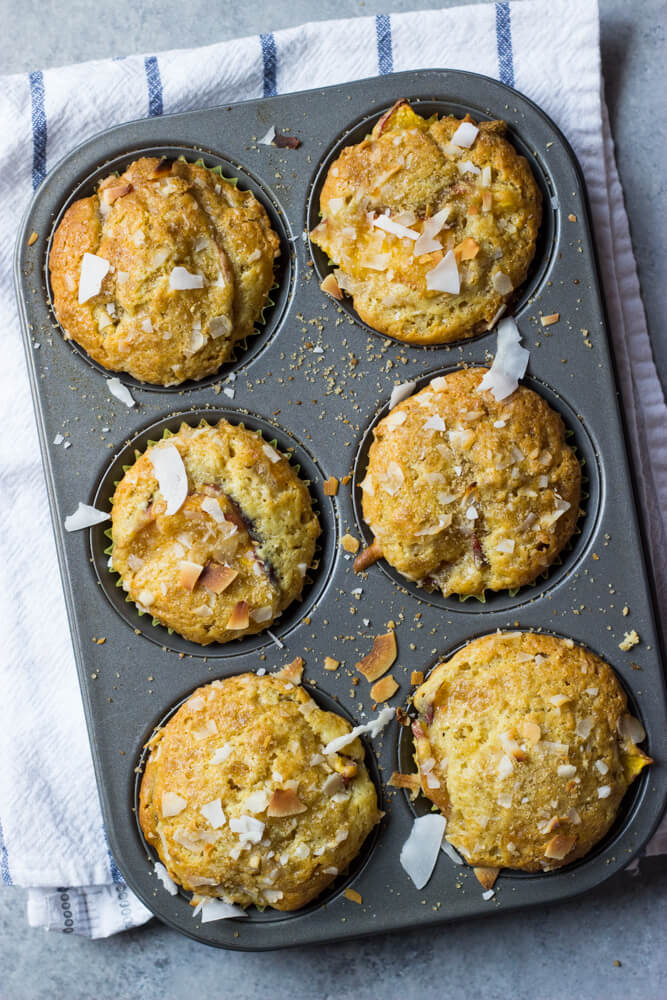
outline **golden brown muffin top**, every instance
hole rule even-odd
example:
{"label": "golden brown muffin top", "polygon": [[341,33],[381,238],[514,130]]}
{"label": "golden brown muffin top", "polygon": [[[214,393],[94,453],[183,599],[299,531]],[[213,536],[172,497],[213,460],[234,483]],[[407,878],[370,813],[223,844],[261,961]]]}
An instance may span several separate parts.
{"label": "golden brown muffin top", "polygon": [[550,565],[574,531],[579,512],[581,473],[576,456],[565,440],[565,428],[559,415],[535,392],[523,386],[498,403],[490,391],[478,391],[486,368],[460,370],[432,380],[425,388],[398,404],[375,428],[365,479],[362,483],[364,515],[386,560],[407,578],[444,594],[479,595],[486,589],[515,588],[531,582]]}
{"label": "golden brown muffin top", "polygon": [[[183,424],[178,433],[148,448],[127,471],[115,490],[112,511],[112,563],[131,599],[163,624],[196,643],[224,642],[266,629],[302,591],[307,570],[312,563],[320,528],[307,487],[285,457],[256,433],[221,419],[214,427],[204,424],[195,428]],[[172,513],[162,492],[152,456],[163,449],[176,449],[187,477],[187,490],[182,504]]]}
{"label": "golden brown muffin top", "polygon": [[585,855],[609,831],[627,787],[650,759],[635,745],[644,737],[640,725],[629,716],[626,696],[610,666],[593,653],[567,639],[530,632],[496,633],[473,640],[436,668],[413,696],[420,719],[413,725],[423,793],[447,816],[447,839],[473,865],[539,871],[561,866]]}
{"label": "golden brown muffin top", "polygon": [[274,260],[279,253],[279,242],[266,212],[251,192],[241,190],[203,165],[141,157],[120,174],[105,178],[92,196],[75,201],[65,213],[55,233],[49,260],[54,309],[67,337],[81,345],[91,357],[108,369],[128,372],[139,380],[168,386],[214,373],[231,355],[235,344],[252,333],[272,285]]}
{"label": "golden brown muffin top", "polygon": [[320,709],[289,669],[285,676],[242,674],[198,688],[150,742],[150,754],[142,781],[140,799],[140,822],[147,840],[155,848],[173,880],[186,889],[246,906],[252,903],[284,910],[300,908],[321,893],[352,861],[379,817],[375,788],[364,765],[364,749],[358,737],[338,753],[322,754],[328,742],[351,731],[349,723],[338,715]]}
{"label": "golden brown muffin top", "polygon": [[[352,296],[355,310],[372,328],[409,343],[441,343],[486,331],[525,277],[535,252],[535,242],[541,218],[541,195],[527,163],[504,137],[504,122],[480,122],[470,149],[453,142],[463,121],[451,116],[423,118],[405,101],[398,101],[362,142],[345,148],[330,168],[320,196],[321,221],[310,236],[335,264],[338,286]],[[459,291],[434,290],[434,268],[450,267],[443,260],[447,257],[460,281]],[[386,231],[394,223],[404,228],[402,232]]]}

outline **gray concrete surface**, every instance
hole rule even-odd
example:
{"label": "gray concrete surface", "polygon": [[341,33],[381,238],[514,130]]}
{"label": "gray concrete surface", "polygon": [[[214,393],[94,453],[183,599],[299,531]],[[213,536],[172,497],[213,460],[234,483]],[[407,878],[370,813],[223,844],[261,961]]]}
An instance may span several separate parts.
{"label": "gray concrete surface", "polygon": [[[0,888],[0,1000],[46,1000],[65,995],[72,1000],[178,1000],[194,995],[208,999],[352,998],[356,1000],[478,997],[488,1000],[661,1000],[667,996],[665,929],[667,925],[667,870],[659,859],[646,859],[638,876],[621,875],[580,899],[554,907],[447,926],[422,939],[419,931],[323,948],[257,955],[214,952],[183,938],[156,923],[106,941],[93,942],[27,929],[22,890]],[[251,4],[205,0],[93,3],[89,0],[0,0],[0,36],[1,72],[17,72],[92,58],[202,44],[321,18],[435,7],[439,0],[322,0],[276,0]],[[654,350],[664,382],[667,371],[667,232],[663,222],[665,198],[665,72],[664,41],[667,7],[664,0],[601,0],[602,56],[606,90]]]}

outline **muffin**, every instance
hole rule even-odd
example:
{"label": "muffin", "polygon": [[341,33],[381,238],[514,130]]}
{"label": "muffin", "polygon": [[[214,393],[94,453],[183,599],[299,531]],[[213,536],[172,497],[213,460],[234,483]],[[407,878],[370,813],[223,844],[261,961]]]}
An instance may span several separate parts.
{"label": "muffin", "polygon": [[440,590],[443,595],[482,595],[485,590],[513,589],[532,582],[547,569],[573,534],[579,514],[581,471],[576,455],[566,441],[562,418],[535,392],[523,386],[498,403],[491,392],[478,390],[486,368],[460,370],[432,380],[427,386],[395,407],[375,428],[363,483],[363,515],[376,539],[372,549],[408,579],[429,590]]}
{"label": "muffin", "polygon": [[317,897],[353,860],[380,817],[375,788],[364,764],[364,749],[358,737],[339,753],[322,754],[328,742],[351,731],[349,723],[338,715],[320,709],[306,691],[278,675],[258,676],[249,672],[199,687],[149,743],[150,753],[141,784],[139,820],[147,842],[157,851],[171,878],[185,889],[233,903],[286,910],[298,909]]}
{"label": "muffin", "polygon": [[[195,428],[183,424],[177,433],[148,448],[125,473],[115,491],[112,503],[110,567],[120,574],[122,585],[138,608],[181,635],[199,644],[222,643],[267,629],[301,593],[306,573],[311,566],[320,529],[308,489],[288,461],[258,434],[222,419],[214,427],[204,423]],[[180,493],[174,496],[173,483],[180,473]]]}
{"label": "muffin", "polygon": [[122,174],[106,177],[92,196],[75,201],[65,213],[54,235],[49,260],[54,310],[65,333],[106,369],[126,372],[142,381],[167,386],[212,374],[232,356],[235,344],[252,334],[274,281],[274,261],[279,253],[279,240],[264,208],[253,195],[200,164],[145,157],[133,162]]}
{"label": "muffin", "polygon": [[403,99],[378,120],[371,133],[362,142],[344,149],[329,170],[320,197],[321,221],[309,236],[337,267],[323,288],[340,297],[340,289],[349,294],[360,318],[381,333],[414,344],[442,343],[469,337],[489,329],[524,280],[534,256],[541,217],[541,194],[527,163],[504,137],[504,121],[475,122],[450,116],[423,118]]}
{"label": "muffin", "polygon": [[413,697],[420,719],[413,725],[422,791],[447,817],[447,839],[472,865],[539,871],[563,866],[585,855],[609,830],[628,786],[650,760],[635,744],[645,738],[640,723],[629,715],[626,696],[609,664],[571,640],[538,633],[498,633],[471,641],[448,660],[437,666]]}

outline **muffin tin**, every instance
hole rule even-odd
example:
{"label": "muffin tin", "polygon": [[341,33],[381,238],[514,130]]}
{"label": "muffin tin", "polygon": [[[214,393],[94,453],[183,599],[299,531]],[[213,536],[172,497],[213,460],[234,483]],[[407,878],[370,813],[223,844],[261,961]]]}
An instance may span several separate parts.
{"label": "muffin tin", "polygon": [[[572,151],[552,122],[531,101],[496,81],[464,72],[432,70],[397,74],[341,86],[132,123],[101,133],[78,148],[52,170],[32,201],[19,234],[15,266],[22,325],[66,601],[106,829],[113,856],[131,888],[160,919],[186,934],[217,947],[257,950],[325,941],[453,920],[559,900],[591,888],[628,864],[657,826],[666,798],[664,683],[654,611],[606,328],[583,181]],[[406,704],[411,670],[426,670],[471,638],[501,628],[547,629],[587,645],[614,666],[648,735],[646,748],[656,762],[634,783],[608,836],[586,859],[549,874],[500,873],[493,899],[485,900],[471,869],[441,854],[429,885],[417,892],[398,862],[400,850],[423,803],[411,804],[405,792],[378,787],[387,815],[350,870],[317,902],[295,914],[250,910],[247,917],[200,924],[183,893],[170,897],[158,881],[134,816],[145,739],[197,685],[246,670],[280,667],[301,654],[314,697],[358,723],[374,715],[368,685],[354,667],[392,620],[400,653],[392,671],[401,687],[391,704]],[[320,188],[329,165],[342,146],[357,141],[398,97],[407,97],[419,111],[506,119],[511,141],[529,161],[544,195],[544,219],[535,262],[513,310],[530,357],[527,382],[561,413],[584,462],[587,496],[577,536],[547,577],[513,594],[489,595],[486,603],[445,599],[413,588],[382,563],[357,578],[339,539],[347,532],[364,541],[359,492],[371,428],[386,411],[393,385],[409,380],[421,381],[463,364],[487,364],[495,350],[495,332],[443,347],[415,347],[379,335],[358,320],[348,300],[336,304],[318,288],[329,263],[304,235],[317,221]],[[137,403],[129,410],[108,393],[103,370],[61,335],[49,304],[48,247],[55,225],[72,198],[88,195],[102,176],[144,154],[201,158],[251,190],[265,205],[282,240],[277,285],[264,327],[216,376],[164,390],[121,375]],[[261,431],[300,464],[320,514],[323,529],[317,567],[307,584],[302,603],[287,610],[271,631],[224,646],[198,647],[140,616],[107,568],[105,526],[67,535],[62,522],[80,501],[105,506],[124,463],[167,427],[223,417]],[[366,750],[378,786],[411,760],[411,732],[394,721]],[[272,125],[301,139],[300,149],[279,149],[256,142]],[[323,494],[324,479],[350,477],[333,498]],[[620,651],[619,642],[634,628],[642,641],[629,652]],[[538,316],[557,312],[561,321],[543,329]],[[325,655],[342,661],[336,673],[323,670]],[[361,905],[342,894],[347,885],[362,895]],[[52,444],[56,434],[64,434],[72,447]]]}

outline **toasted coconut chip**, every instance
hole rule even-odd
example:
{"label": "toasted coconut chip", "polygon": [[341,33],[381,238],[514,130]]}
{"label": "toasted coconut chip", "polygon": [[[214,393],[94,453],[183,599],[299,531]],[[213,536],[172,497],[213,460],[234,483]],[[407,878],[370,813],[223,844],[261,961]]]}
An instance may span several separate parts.
{"label": "toasted coconut chip", "polygon": [[114,377],[106,379],[107,388],[111,395],[118,399],[129,408],[134,407],[135,401],[127,387],[121,382],[119,378]]}
{"label": "toasted coconut chip", "polygon": [[185,267],[179,266],[175,266],[172,270],[169,277],[169,287],[173,290],[180,290],[201,289],[204,285],[204,279],[203,275],[190,273]]}
{"label": "toasted coconut chip", "polygon": [[638,719],[629,714],[626,714],[619,719],[618,728],[619,733],[623,739],[632,743],[637,744],[642,742],[646,739],[646,734],[644,728]]}
{"label": "toasted coconut chip", "polygon": [[326,757],[330,754],[339,752],[342,748],[350,744],[359,736],[367,733],[372,737],[377,736],[386,726],[394,716],[394,712],[393,708],[387,707],[382,710],[375,719],[366,724],[354,727],[351,731],[331,741],[324,747],[322,752]]}
{"label": "toasted coconut chip", "polygon": [[235,580],[239,572],[214,560],[210,560],[206,565],[201,573],[200,582],[205,588],[215,594],[220,594]]}
{"label": "toasted coconut chip", "polygon": [[186,799],[173,792],[167,791],[162,793],[161,802],[161,814],[163,818],[167,818],[178,815],[185,809],[188,803]]}
{"label": "toasted coconut chip", "polygon": [[286,665],[274,675],[287,682],[297,685],[301,683],[304,669],[304,660],[297,656],[293,661]]}
{"label": "toasted coconut chip", "polygon": [[184,560],[179,563],[179,583],[185,589],[191,592],[193,591],[199,578],[204,570],[204,566],[194,562]]}
{"label": "toasted coconut chip", "polygon": [[82,258],[78,290],[78,304],[83,304],[91,298],[99,294],[103,280],[111,266],[108,260],[92,253],[86,252]]}
{"label": "toasted coconut chip", "polygon": [[100,199],[107,205],[111,205],[119,198],[124,196],[133,190],[133,185],[128,182],[123,183],[111,184],[102,189],[100,193]]}
{"label": "toasted coconut chip", "polygon": [[360,545],[360,541],[348,533],[341,537],[341,544],[344,550],[349,553],[354,553],[358,552]]}
{"label": "toasted coconut chip", "polygon": [[500,868],[496,867],[474,867],[473,870],[475,876],[485,890],[490,890],[494,886],[500,871]]}
{"label": "toasted coconut chip", "polygon": [[529,351],[520,346],[521,337],[514,319],[507,318],[500,321],[498,325],[497,351],[490,370],[486,372],[479,386],[478,391],[490,390],[497,402],[504,399],[518,388],[519,380],[525,373],[528,363]]}
{"label": "toasted coconut chip", "polygon": [[397,656],[396,636],[393,630],[385,634],[376,637],[371,652],[362,659],[356,663],[356,667],[370,683],[377,680],[386,673],[395,661]]}
{"label": "toasted coconut chip", "polygon": [[407,774],[399,772],[393,772],[387,784],[391,787],[406,789],[410,791],[413,798],[417,795],[421,787],[421,783],[420,776],[418,772]]}
{"label": "toasted coconut chip", "polygon": [[270,817],[282,817],[295,815],[306,811],[307,807],[299,798],[297,794],[292,788],[287,789],[275,789],[268,805],[267,814]]}
{"label": "toasted coconut chip", "polygon": [[410,678],[410,683],[413,685],[419,685],[423,683],[424,677],[424,672],[420,671],[412,670]]}
{"label": "toasted coconut chip", "polygon": [[249,609],[247,601],[238,601],[235,605],[227,623],[227,628],[233,630],[240,630],[249,627]]}
{"label": "toasted coconut chip", "polygon": [[332,476],[324,482],[323,489],[324,494],[328,496],[333,496],[337,495],[339,484],[338,478]]}
{"label": "toasted coconut chip", "polygon": [[457,262],[454,252],[450,249],[433,269],[426,273],[426,279],[427,289],[450,294],[459,294],[460,290],[460,277]]}
{"label": "toasted coconut chip", "polygon": [[340,661],[328,656],[325,656],[324,661],[324,669],[330,671],[334,671],[340,666]]}
{"label": "toasted coconut chip", "polygon": [[110,514],[103,512],[92,506],[79,502],[77,509],[73,514],[66,516],[64,523],[65,530],[70,532],[87,528],[103,522],[110,519]]}
{"label": "toasted coconut chip", "polygon": [[389,405],[391,410],[402,401],[411,395],[414,391],[416,387],[416,381],[406,381],[393,388],[390,396]]}
{"label": "toasted coconut chip", "polygon": [[417,889],[422,889],[430,879],[436,864],[446,826],[446,821],[444,816],[437,814],[430,814],[415,818],[411,832],[401,851],[400,858],[400,863],[413,882]]}
{"label": "toasted coconut chip", "polygon": [[336,278],[333,274],[328,274],[323,280],[320,285],[320,289],[337,300],[342,300],[343,294]]}
{"label": "toasted coconut chip", "polygon": [[355,890],[350,888],[344,890],[343,894],[346,899],[360,905],[364,902],[361,894]]}
{"label": "toasted coconut chip", "polygon": [[354,561],[353,568],[355,573],[363,572],[377,561],[382,558],[382,550],[379,543],[376,539],[372,544],[361,551]]}
{"label": "toasted coconut chip", "polygon": [[374,684],[370,690],[371,698],[377,702],[384,702],[389,700],[395,694],[399,687],[393,676],[389,674]]}
{"label": "toasted coconut chip", "polygon": [[450,141],[454,145],[465,148],[470,148],[473,144],[479,133],[479,128],[471,122],[462,121],[452,136]]}
{"label": "toasted coconut chip", "polygon": [[548,843],[545,848],[544,855],[545,857],[556,860],[563,860],[575,847],[577,840],[576,836],[571,835],[557,834]]}
{"label": "toasted coconut chip", "polygon": [[547,315],[541,315],[540,319],[542,326],[547,327],[554,324],[558,322],[560,318],[560,314],[558,313]]}
{"label": "toasted coconut chip", "polygon": [[456,247],[454,251],[457,258],[463,261],[474,259],[477,255],[479,251],[479,245],[475,239],[471,237],[467,237]]}
{"label": "toasted coconut chip", "polygon": [[555,695],[554,695],[549,698],[550,703],[559,709],[563,705],[571,701],[571,697],[564,694],[560,693]]}
{"label": "toasted coconut chip", "polygon": [[173,896],[178,893],[178,886],[170,877],[165,866],[159,862],[155,862],[153,867],[156,875],[169,894]]}
{"label": "toasted coconut chip", "polygon": [[174,445],[166,444],[152,447],[148,453],[155,473],[160,491],[167,504],[165,515],[171,516],[179,510],[187,497],[188,487],[187,473],[180,453]]}

